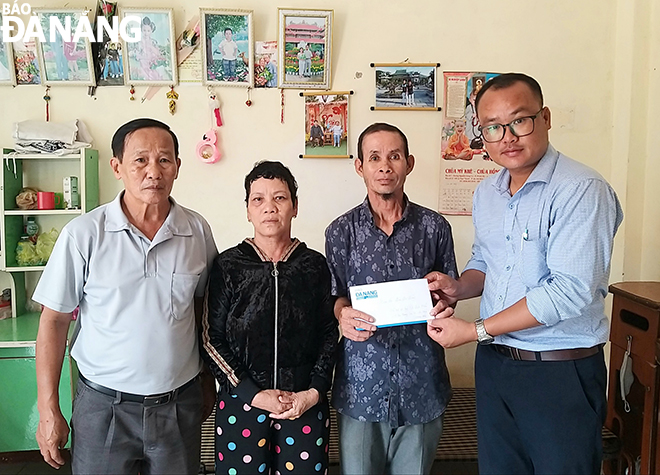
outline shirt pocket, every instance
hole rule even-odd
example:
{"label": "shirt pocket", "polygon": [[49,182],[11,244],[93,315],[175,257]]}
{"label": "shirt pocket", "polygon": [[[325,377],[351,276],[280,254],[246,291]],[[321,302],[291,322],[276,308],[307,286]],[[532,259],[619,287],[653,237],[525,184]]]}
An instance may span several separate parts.
{"label": "shirt pocket", "polygon": [[181,274],[173,273],[171,287],[171,313],[173,318],[177,320],[181,320],[189,316],[194,314],[194,294],[200,278],[200,274]]}
{"label": "shirt pocket", "polygon": [[523,284],[528,288],[538,287],[541,283],[550,273],[547,263],[546,249],[547,247],[547,238],[544,239],[524,240],[522,242],[518,265],[518,273]]}

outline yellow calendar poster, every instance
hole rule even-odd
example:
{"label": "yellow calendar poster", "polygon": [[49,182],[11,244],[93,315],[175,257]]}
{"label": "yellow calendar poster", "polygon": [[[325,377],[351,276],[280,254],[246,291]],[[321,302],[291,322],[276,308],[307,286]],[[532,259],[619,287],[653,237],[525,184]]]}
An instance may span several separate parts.
{"label": "yellow calendar poster", "polygon": [[441,168],[439,213],[453,215],[471,215],[472,197],[477,185],[485,178],[498,172],[500,167],[490,159],[483,145],[473,101],[481,87],[489,80],[499,74],[478,72],[444,72],[444,116],[441,134],[441,150],[440,154]]}

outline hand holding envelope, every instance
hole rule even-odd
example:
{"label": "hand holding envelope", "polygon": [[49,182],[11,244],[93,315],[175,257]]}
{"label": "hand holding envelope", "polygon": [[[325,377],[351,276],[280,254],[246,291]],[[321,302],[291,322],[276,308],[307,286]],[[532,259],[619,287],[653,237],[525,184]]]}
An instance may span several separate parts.
{"label": "hand holding envelope", "polygon": [[335,310],[339,309],[339,313],[338,317],[342,336],[356,342],[364,341],[371,337],[377,328],[370,323],[375,319],[369,315],[353,308],[350,301],[347,297],[339,297],[335,305]]}
{"label": "hand holding envelope", "polygon": [[358,310],[374,318],[373,324],[380,327],[418,323],[426,323],[431,317],[430,312],[433,307],[427,281],[426,279],[412,279],[354,286],[349,289],[353,309]]}

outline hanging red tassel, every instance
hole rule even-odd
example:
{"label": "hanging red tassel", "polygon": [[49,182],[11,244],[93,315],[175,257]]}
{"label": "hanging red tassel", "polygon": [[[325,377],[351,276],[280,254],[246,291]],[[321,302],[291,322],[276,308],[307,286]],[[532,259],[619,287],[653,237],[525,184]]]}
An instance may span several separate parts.
{"label": "hanging red tassel", "polygon": [[48,122],[50,118],[49,109],[49,102],[51,98],[49,94],[50,86],[46,86],[46,91],[44,96],[43,97],[46,103],[46,122]]}
{"label": "hanging red tassel", "polygon": [[281,89],[281,124],[284,124],[284,91],[285,90]]}

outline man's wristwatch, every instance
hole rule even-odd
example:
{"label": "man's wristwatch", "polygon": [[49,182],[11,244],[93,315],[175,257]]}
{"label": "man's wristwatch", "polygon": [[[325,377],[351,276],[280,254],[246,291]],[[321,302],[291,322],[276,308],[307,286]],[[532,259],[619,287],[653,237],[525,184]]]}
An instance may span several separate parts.
{"label": "man's wristwatch", "polygon": [[477,339],[478,343],[483,344],[489,344],[494,341],[494,337],[489,334],[485,329],[484,320],[480,318],[475,321],[475,325],[477,334]]}

